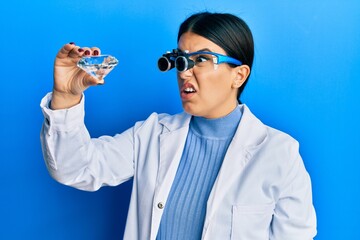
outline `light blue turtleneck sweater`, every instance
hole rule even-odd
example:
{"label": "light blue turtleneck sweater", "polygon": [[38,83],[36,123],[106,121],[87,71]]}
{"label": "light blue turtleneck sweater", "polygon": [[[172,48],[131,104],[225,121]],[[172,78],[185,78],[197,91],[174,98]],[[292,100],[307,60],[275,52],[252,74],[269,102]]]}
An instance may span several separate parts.
{"label": "light blue turtleneck sweater", "polygon": [[201,239],[202,232],[206,211],[206,204],[212,188],[217,176],[228,147],[233,137],[242,115],[240,107],[239,106],[225,117],[214,119],[208,119],[201,117],[192,117],[182,157],[172,186],[169,195],[160,224],[157,240],[182,240]]}

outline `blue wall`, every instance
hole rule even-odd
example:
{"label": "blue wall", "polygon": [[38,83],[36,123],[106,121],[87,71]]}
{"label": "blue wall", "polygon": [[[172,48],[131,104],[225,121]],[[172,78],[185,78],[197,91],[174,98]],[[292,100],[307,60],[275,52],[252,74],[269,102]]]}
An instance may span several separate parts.
{"label": "blue wall", "polygon": [[112,135],[128,128],[136,121],[144,119],[153,111],[175,113],[181,110],[174,73],[159,73],[156,68],[157,58],[165,51],[176,47],[176,35],[178,26],[189,14],[202,10],[229,12],[239,15],[247,21],[253,32],[256,44],[256,55],[252,76],[244,94],[243,99],[264,123],[289,133],[300,141],[302,156],[313,181],[314,201],[318,216],[318,239],[360,239],[360,233],[358,228],[360,211],[359,137],[360,131],[359,98],[356,94],[360,86],[360,2],[355,0],[249,1],[188,0],[174,1],[162,0],[157,1],[135,0],[130,1],[108,0],[80,0],[26,1],[15,0],[2,2],[0,12],[0,58],[1,64],[0,139],[0,239],[45,239],[49,240],[66,239],[121,239],[125,222],[130,194],[131,182],[115,187],[104,188],[94,193],[83,192],[59,184],[50,178],[43,162],[39,140],[39,135],[42,119],[39,102],[43,95],[52,90],[52,72],[54,56],[63,44],[72,41],[82,46],[100,46],[104,53],[111,53],[120,60],[120,64],[107,78],[106,85],[92,88],[87,91],[86,122],[93,138],[104,134]]}

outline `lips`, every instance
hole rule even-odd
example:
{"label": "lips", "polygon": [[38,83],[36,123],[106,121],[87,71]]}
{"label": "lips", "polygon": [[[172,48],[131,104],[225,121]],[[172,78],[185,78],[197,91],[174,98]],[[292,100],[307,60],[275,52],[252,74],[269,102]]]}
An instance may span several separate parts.
{"label": "lips", "polygon": [[190,83],[186,83],[181,87],[180,92],[181,97],[183,100],[187,100],[189,99],[197,92],[194,86]]}
{"label": "lips", "polygon": [[180,91],[181,89],[181,92],[189,94],[192,93],[196,92],[196,90],[194,86],[190,83],[186,83],[181,87]]}

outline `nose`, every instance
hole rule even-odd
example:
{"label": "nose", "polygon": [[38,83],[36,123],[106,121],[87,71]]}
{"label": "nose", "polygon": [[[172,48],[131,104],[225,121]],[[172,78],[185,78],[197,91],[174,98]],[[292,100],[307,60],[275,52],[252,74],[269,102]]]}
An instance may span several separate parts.
{"label": "nose", "polygon": [[178,72],[178,74],[179,78],[185,80],[189,78],[193,77],[194,73],[193,72],[193,68],[187,70],[186,71],[180,72]]}

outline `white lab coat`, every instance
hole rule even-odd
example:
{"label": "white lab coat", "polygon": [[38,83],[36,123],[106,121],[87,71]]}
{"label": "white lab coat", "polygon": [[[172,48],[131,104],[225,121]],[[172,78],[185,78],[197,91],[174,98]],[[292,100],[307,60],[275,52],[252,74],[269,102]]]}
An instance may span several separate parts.
{"label": "white lab coat", "polygon": [[[41,102],[45,119],[41,133],[41,138],[45,162],[52,177],[64,184],[88,191],[94,191],[105,185],[117,185],[133,177],[133,186],[124,239],[155,240],[163,211],[182,153],[188,131],[191,116],[185,113],[174,115],[152,113],[145,121],[138,122],[131,128],[113,137],[105,136],[92,140],[83,122],[84,116],[84,100],[78,105],[66,110],[51,111],[47,106],[52,94],[48,94]],[[244,240],[273,239],[280,240],[311,240],[316,234],[316,217],[312,202],[311,182],[298,151],[298,143],[288,135],[264,125],[252,114],[246,105],[241,105],[243,115],[234,137],[229,147],[207,203],[205,223],[203,229],[202,239],[213,240],[235,239]]]}

